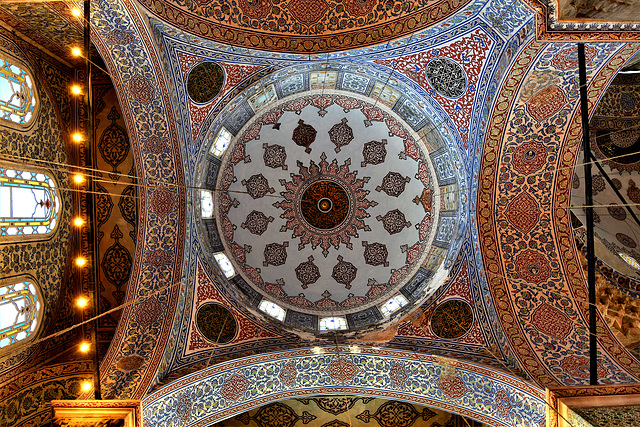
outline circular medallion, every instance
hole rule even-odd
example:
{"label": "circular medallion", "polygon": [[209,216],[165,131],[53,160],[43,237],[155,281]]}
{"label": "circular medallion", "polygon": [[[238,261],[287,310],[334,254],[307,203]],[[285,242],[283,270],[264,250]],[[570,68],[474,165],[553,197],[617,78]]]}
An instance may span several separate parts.
{"label": "circular medallion", "polygon": [[305,220],[313,227],[325,230],[333,229],[343,223],[350,210],[349,198],[344,188],[336,183],[325,179],[314,182],[304,190],[300,203],[300,210]]}
{"label": "circular medallion", "polygon": [[434,334],[441,338],[448,339],[455,339],[463,336],[469,331],[473,323],[473,317],[472,310],[469,304],[464,301],[456,299],[451,299],[437,306],[431,316],[431,328]]}
{"label": "circular medallion", "polygon": [[200,333],[209,341],[220,344],[232,341],[236,336],[238,327],[236,319],[230,311],[222,305],[215,303],[204,303],[198,310],[196,314],[196,325]]}
{"label": "circular medallion", "polygon": [[224,72],[220,65],[214,62],[204,62],[197,65],[191,70],[187,79],[187,91],[191,99],[197,103],[205,103],[210,101],[218,95],[224,83]]}
{"label": "circular medallion", "polygon": [[448,58],[440,57],[432,60],[427,64],[425,72],[428,80],[432,87],[440,94],[448,98],[458,98],[465,94],[467,89],[467,79],[466,74],[460,65],[456,62]]}

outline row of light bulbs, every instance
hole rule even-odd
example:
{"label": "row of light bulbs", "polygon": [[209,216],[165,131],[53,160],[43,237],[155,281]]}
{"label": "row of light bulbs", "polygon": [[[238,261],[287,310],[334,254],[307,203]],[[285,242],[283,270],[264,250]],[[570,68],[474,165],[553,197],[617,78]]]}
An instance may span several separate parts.
{"label": "row of light bulbs", "polygon": [[[89,299],[85,296],[81,296],[76,299],[76,306],[81,309],[88,307]],[[91,347],[90,343],[84,341],[79,344],[79,351],[83,353],[87,353],[90,351]],[[83,91],[81,86],[75,84],[71,86],[70,90],[73,95],[82,95]],[[87,259],[79,255],[75,260],[76,267],[83,267],[87,265]],[[85,182],[85,177],[81,174],[78,173],[73,175],[73,182],[78,185]],[[79,215],[72,220],[73,226],[80,227],[84,226],[85,222]],[[76,132],[71,135],[72,140],[77,143],[83,142],[84,138],[80,132]],[[90,391],[94,385],[89,381],[85,381],[80,384],[83,391]],[[77,47],[73,47],[71,52],[73,56],[78,57],[82,55],[82,50]],[[72,15],[78,18],[81,14],[78,8],[72,8]]]}

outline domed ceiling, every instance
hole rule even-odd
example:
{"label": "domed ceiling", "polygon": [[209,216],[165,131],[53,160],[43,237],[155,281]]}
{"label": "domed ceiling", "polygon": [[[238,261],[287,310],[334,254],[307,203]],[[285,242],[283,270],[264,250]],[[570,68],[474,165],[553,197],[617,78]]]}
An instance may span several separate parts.
{"label": "domed ceiling", "polygon": [[202,37],[220,42],[252,48],[285,52],[328,52],[378,44],[422,30],[452,15],[467,4],[469,0],[448,0],[396,2],[387,0],[240,0],[231,2],[215,0],[204,1],[140,0],[141,4],[158,17],[180,29]]}
{"label": "domed ceiling", "polygon": [[[433,293],[446,273],[444,265],[456,237],[459,207],[456,180],[451,153],[428,118],[416,119],[416,107],[411,115],[405,110],[400,114],[391,110],[398,97],[369,96],[342,89],[349,85],[374,87],[375,79],[326,69],[320,73],[298,73],[276,82],[256,84],[257,93],[245,98],[258,111],[241,126],[226,124],[225,129],[239,129],[219,161],[205,155],[206,179],[204,186],[214,190],[213,217],[220,240],[211,239],[211,225],[207,226],[211,249],[224,249],[239,276],[235,280],[245,292],[250,287],[252,301],[267,300],[287,309],[285,324],[312,331],[323,330],[317,323],[325,317],[342,316],[351,331],[387,321],[390,313],[382,308],[395,295],[407,309]],[[300,90],[287,96],[286,87],[298,78],[302,81],[321,78],[328,88]],[[258,99],[268,99],[272,93],[270,103],[256,104]],[[218,174],[215,182],[210,175]]]}

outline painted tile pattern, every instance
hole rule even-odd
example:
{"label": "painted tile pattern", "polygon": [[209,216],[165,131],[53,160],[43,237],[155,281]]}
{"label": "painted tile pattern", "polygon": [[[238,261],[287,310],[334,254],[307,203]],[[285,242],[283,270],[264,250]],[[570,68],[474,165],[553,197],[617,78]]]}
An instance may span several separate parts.
{"label": "painted tile pattern", "polygon": [[[351,394],[401,400],[455,412],[491,425],[518,426],[533,426],[544,425],[546,407],[542,390],[509,376],[474,365],[426,355],[416,358],[416,353],[376,349],[365,347],[354,353],[349,353],[349,347],[319,347],[315,350],[309,349],[265,354],[224,363],[173,382],[142,400],[145,426],[186,426],[207,425],[238,413],[282,399],[325,394]],[[496,401],[502,402],[503,411],[495,411]]]}
{"label": "painted tile pattern", "polygon": [[[578,301],[585,299],[586,289],[575,253],[568,212],[551,206],[562,206],[569,195],[571,183],[571,167],[577,153],[580,128],[576,116],[577,92],[574,74],[554,64],[554,58],[576,47],[568,45],[545,45],[530,43],[520,55],[513,68],[521,72],[512,72],[503,85],[498,103],[499,109],[494,110],[484,152],[478,208],[482,249],[490,287],[503,327],[512,331],[509,338],[517,356],[541,385],[580,384],[585,382],[586,353],[576,352],[587,333],[585,322],[587,307]],[[601,329],[599,334],[601,344],[606,351],[600,352],[600,370],[608,382],[632,382],[636,380],[639,366],[613,338],[609,332]],[[633,52],[616,45],[598,45],[592,60],[588,65],[591,76],[590,99],[595,99],[620,65]],[[532,194],[538,206],[539,224],[529,233],[522,217],[510,223],[508,215],[503,216],[510,200],[522,193]],[[547,316],[537,323],[553,322],[557,332],[570,326],[572,332],[560,343],[549,330],[541,331],[532,315],[545,304],[567,316]],[[550,192],[548,187],[551,174],[557,167],[558,173]],[[539,292],[550,284],[554,292]],[[499,254],[505,259],[501,261],[488,254]],[[530,129],[529,133],[521,132],[521,126]],[[575,296],[575,300],[565,297],[570,293]],[[534,352],[538,357],[532,357],[532,349],[540,349]]]}

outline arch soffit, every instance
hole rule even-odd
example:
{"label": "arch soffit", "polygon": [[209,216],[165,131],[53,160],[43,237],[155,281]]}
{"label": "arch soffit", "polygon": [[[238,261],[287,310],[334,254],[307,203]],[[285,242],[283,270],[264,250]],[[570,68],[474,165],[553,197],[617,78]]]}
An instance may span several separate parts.
{"label": "arch soffit", "polygon": [[544,391],[517,378],[481,366],[436,356],[421,355],[411,352],[367,347],[319,347],[263,354],[226,362],[181,378],[163,387],[142,401],[144,421],[152,425],[166,425],[170,420],[181,419],[185,425],[209,425],[272,402],[303,396],[334,394],[345,394],[395,399],[432,407],[472,418],[492,426],[500,426],[513,424],[537,425],[545,419],[546,409]]}

